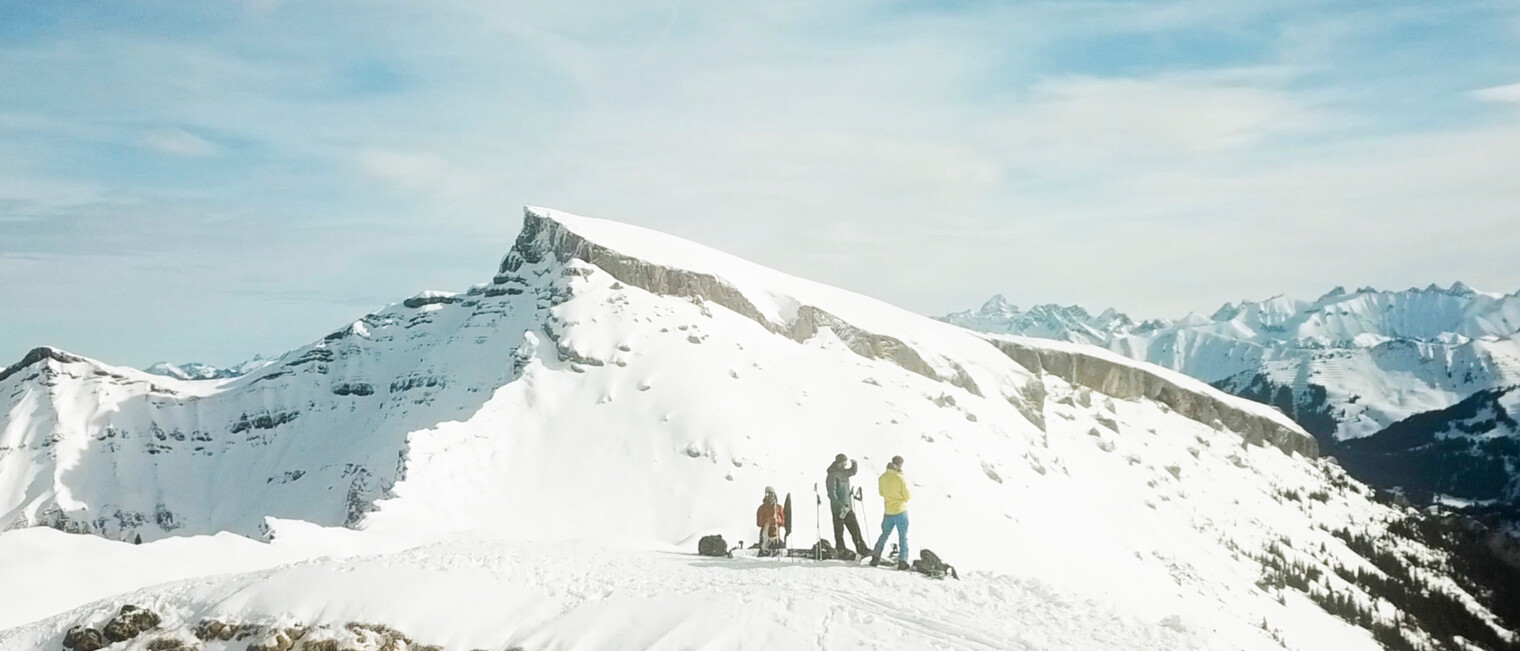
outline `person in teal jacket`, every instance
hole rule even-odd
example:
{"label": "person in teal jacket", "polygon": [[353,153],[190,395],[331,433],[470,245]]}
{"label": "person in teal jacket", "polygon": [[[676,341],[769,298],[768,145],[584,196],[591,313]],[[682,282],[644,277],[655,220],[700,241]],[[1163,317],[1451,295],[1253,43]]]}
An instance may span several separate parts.
{"label": "person in teal jacket", "polygon": [[897,529],[899,553],[897,569],[906,570],[911,568],[908,560],[910,556],[907,535],[908,524],[907,503],[912,496],[902,472],[903,458],[895,455],[886,470],[878,479],[879,493],[884,500],[881,534],[873,550],[871,565],[876,567],[880,564],[885,546],[893,529]]}
{"label": "person in teal jacket", "polygon": [[845,527],[849,530],[857,553],[862,556],[870,555],[871,550],[866,544],[860,532],[860,527],[854,511],[850,478],[856,474],[859,465],[849,459],[844,453],[836,455],[835,462],[828,467],[825,484],[831,507],[831,512],[836,549],[846,550],[843,534]]}

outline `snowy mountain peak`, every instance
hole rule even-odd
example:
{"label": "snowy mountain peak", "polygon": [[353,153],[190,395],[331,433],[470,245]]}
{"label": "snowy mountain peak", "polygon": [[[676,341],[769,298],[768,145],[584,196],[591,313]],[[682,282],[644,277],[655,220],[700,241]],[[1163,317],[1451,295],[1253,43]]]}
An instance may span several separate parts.
{"label": "snowy mountain peak", "polygon": [[980,307],[978,311],[985,314],[1018,314],[1020,311],[1018,307],[1008,301],[1001,293],[994,295]]}
{"label": "snowy mountain peak", "polygon": [[1211,315],[1210,319],[1214,321],[1227,321],[1236,317],[1240,312],[1240,308],[1231,303],[1226,302]]}
{"label": "snowy mountain peak", "polygon": [[50,346],[40,346],[29,351],[22,359],[0,371],[0,381],[3,381],[37,364],[49,361],[64,363],[85,362],[85,358],[80,357]]}

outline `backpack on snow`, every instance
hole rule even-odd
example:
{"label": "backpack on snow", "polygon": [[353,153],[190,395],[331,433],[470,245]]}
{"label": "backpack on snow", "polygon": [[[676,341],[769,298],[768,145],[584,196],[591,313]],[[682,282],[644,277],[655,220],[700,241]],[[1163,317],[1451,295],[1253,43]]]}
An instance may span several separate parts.
{"label": "backpack on snow", "polygon": [[948,574],[953,578],[960,580],[954,567],[945,563],[934,553],[927,549],[922,549],[920,559],[912,562],[912,569],[931,578],[942,579]]}
{"label": "backpack on snow", "polygon": [[820,539],[813,547],[808,550],[812,558],[819,559],[832,559],[835,555],[835,551],[830,543],[824,539]]}
{"label": "backpack on snow", "polygon": [[704,556],[723,557],[730,557],[731,553],[725,540],[721,535],[715,534],[702,537],[699,541],[699,554]]}

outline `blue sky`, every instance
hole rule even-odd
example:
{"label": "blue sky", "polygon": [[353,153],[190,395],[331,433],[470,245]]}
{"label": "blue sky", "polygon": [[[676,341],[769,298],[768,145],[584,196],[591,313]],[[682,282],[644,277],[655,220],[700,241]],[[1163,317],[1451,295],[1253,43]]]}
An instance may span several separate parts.
{"label": "blue sky", "polygon": [[545,205],[677,233],[768,265],[932,314],[973,306],[996,291],[1015,301],[1114,306],[1144,318],[1211,310],[1222,302],[1285,293],[1313,297],[1336,285],[1400,288],[1463,280],[1485,291],[1520,291],[1520,4],[1506,1],[1084,0],[1069,2],[438,2],[0,3],[0,326],[0,360],[45,343],[124,365],[189,359],[224,364],[296,347],[371,310],[424,289],[460,289],[487,279],[517,230],[521,204]]}

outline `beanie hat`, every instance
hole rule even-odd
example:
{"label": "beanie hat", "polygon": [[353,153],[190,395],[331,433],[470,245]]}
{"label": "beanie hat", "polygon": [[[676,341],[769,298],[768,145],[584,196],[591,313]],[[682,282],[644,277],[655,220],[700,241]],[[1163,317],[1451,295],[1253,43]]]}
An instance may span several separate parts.
{"label": "beanie hat", "polygon": [[844,453],[840,453],[835,456],[835,461],[841,463],[847,461],[847,457]]}

